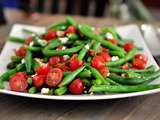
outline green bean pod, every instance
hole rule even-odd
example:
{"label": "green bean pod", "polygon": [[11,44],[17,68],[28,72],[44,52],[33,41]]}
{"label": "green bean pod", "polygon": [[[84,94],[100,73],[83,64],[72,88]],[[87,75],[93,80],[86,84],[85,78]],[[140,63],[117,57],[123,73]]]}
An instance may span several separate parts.
{"label": "green bean pod", "polygon": [[49,43],[45,48],[46,49],[53,49],[60,45],[62,45],[61,41],[57,39],[52,39],[54,40],[50,40]]}
{"label": "green bean pod", "polygon": [[121,58],[125,57],[126,56],[122,53],[118,51],[110,51],[112,50],[109,51],[110,55],[115,56],[117,56]]}
{"label": "green bean pod", "polygon": [[59,55],[59,56],[72,54],[77,52],[85,45],[81,45],[79,46],[75,46],[77,47],[70,48],[63,50],[49,50],[45,49],[43,50],[43,54],[46,56],[55,56]]}
{"label": "green bean pod", "polygon": [[68,16],[66,19],[66,20],[68,24],[76,26],[77,24],[77,23],[73,18]]}
{"label": "green bean pod", "polygon": [[110,86],[106,85],[94,85],[90,88],[89,92],[100,93],[98,92],[102,93],[100,92],[116,93],[124,93],[137,92],[142,91],[155,89],[160,88],[160,84],[157,84],[153,85],[138,85],[130,86],[122,85],[124,86],[120,85],[122,86],[108,85]]}
{"label": "green bean pod", "polygon": [[41,51],[41,47],[37,47],[29,46],[25,46],[26,49],[33,52],[37,52]]}
{"label": "green bean pod", "polygon": [[66,93],[67,91],[67,87],[66,86],[62,86],[62,87],[56,89],[54,92],[55,95],[62,95]]}
{"label": "green bean pod", "polygon": [[32,69],[31,65],[32,67],[32,55],[31,51],[28,50],[25,56],[25,64],[26,70],[28,73],[31,72],[31,67]]}
{"label": "green bean pod", "polygon": [[8,40],[13,42],[24,43],[25,41],[25,39],[23,38],[16,37],[10,36],[8,39]]}
{"label": "green bean pod", "polygon": [[33,94],[37,92],[37,88],[33,86],[34,87],[31,87],[28,91],[28,93]]}
{"label": "green bean pod", "polygon": [[50,29],[53,30],[65,30],[68,26],[69,25],[65,22],[60,22],[62,23],[55,23],[48,26],[47,29],[50,30]]}
{"label": "green bean pod", "polygon": [[96,55],[98,53],[101,43],[99,42],[95,42],[93,45],[94,54]]}
{"label": "green bean pod", "polygon": [[85,67],[84,65],[83,67],[81,67],[72,72],[64,77],[60,84],[57,86],[61,87],[67,85],[73,80],[74,80],[77,75],[81,72],[82,72]]}

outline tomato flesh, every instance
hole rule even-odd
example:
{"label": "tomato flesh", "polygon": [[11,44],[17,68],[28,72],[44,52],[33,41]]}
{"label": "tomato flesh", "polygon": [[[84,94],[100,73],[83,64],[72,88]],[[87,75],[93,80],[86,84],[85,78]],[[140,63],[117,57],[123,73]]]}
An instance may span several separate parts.
{"label": "tomato flesh", "polygon": [[16,55],[20,57],[25,57],[27,49],[26,51],[26,48],[23,46],[22,46],[17,50],[16,51]]}
{"label": "tomato flesh", "polygon": [[109,74],[109,69],[107,67],[103,67],[99,69],[99,71],[104,78],[106,78]]}
{"label": "tomato flesh", "polygon": [[105,66],[105,62],[106,63],[103,57],[101,56],[96,56],[92,59],[91,64],[91,65],[97,69],[98,69]]}
{"label": "tomato flesh", "polygon": [[65,32],[65,34],[74,33],[76,33],[77,30],[76,29],[72,24],[71,26],[69,26]]}
{"label": "tomato flesh", "polygon": [[82,94],[84,90],[84,86],[85,88],[83,81],[79,78],[77,79],[72,81],[70,85],[69,86],[69,91],[73,94]]}
{"label": "tomato flesh", "polygon": [[62,81],[63,71],[61,69],[57,68],[53,68],[47,75],[46,80],[46,84],[51,87],[55,87],[56,86]]}
{"label": "tomato flesh", "polygon": [[24,43],[24,44],[29,45],[32,41],[32,37],[30,37],[26,39]]}
{"label": "tomato flesh", "polygon": [[144,54],[136,54],[134,57],[135,59],[139,59],[145,62],[149,61],[148,60],[147,56]]}
{"label": "tomato flesh", "polygon": [[133,63],[133,67],[139,69],[144,69],[146,67],[148,59],[146,55],[142,54],[136,54],[134,57]]}
{"label": "tomato flesh", "polygon": [[37,75],[37,74],[33,76],[32,75],[33,85],[38,88],[43,86],[45,82],[46,76],[44,75]]}
{"label": "tomato flesh", "polygon": [[53,66],[57,64],[61,61],[61,58],[57,56],[53,57],[52,56],[49,60],[49,64]]}
{"label": "tomato flesh", "polygon": [[132,49],[134,48],[134,44],[132,43],[126,43],[126,45],[125,43],[123,47],[126,52],[128,52]]}
{"label": "tomato flesh", "polygon": [[47,75],[49,73],[50,69],[50,64],[46,64],[42,65],[35,70],[36,72],[36,74],[41,75]]}
{"label": "tomato flesh", "polygon": [[20,74],[16,75],[18,74],[16,74],[10,78],[9,82],[10,88],[12,91],[21,92],[25,92],[28,86],[27,80],[24,75]]}
{"label": "tomato flesh", "polygon": [[48,40],[46,41],[53,39],[57,37],[57,35],[55,31],[48,31],[45,35],[45,40]]}
{"label": "tomato flesh", "polygon": [[111,57],[108,52],[101,52],[97,54],[97,55],[101,57],[106,61],[111,61]]}

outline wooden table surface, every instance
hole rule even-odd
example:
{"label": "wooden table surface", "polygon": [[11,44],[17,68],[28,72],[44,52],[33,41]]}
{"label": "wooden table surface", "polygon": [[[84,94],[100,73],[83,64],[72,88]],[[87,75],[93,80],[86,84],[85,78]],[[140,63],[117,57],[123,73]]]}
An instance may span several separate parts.
{"label": "wooden table surface", "polygon": [[[160,94],[149,95],[145,96],[136,97],[120,99],[109,100],[87,101],[64,101],[50,100],[46,100],[27,98],[0,94],[0,120],[160,120]],[[106,19],[102,18],[98,19],[90,18],[76,17],[74,18],[80,22],[82,22],[89,23],[93,25],[99,26],[115,24],[122,24],[115,20]],[[44,16],[38,20],[34,21],[26,20],[25,23],[35,25],[46,25],[52,22],[62,21],[66,18],[63,16],[50,16],[46,15]],[[5,42],[5,39],[11,27],[12,26],[4,26],[0,27],[0,47],[1,49]]]}

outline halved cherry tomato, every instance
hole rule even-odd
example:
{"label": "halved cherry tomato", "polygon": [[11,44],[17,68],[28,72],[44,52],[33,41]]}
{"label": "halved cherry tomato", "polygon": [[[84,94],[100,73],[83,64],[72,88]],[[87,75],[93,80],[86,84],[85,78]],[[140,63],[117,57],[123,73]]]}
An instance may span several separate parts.
{"label": "halved cherry tomato", "polygon": [[76,54],[72,56],[69,62],[69,66],[71,71],[75,70],[80,67],[84,65],[84,62],[78,59]]}
{"label": "halved cherry tomato", "polygon": [[125,44],[124,43],[123,47],[126,52],[128,52],[132,49],[134,48],[134,44],[130,42]]}
{"label": "halved cherry tomato", "polygon": [[55,87],[56,86],[61,82],[63,74],[63,71],[61,69],[57,68],[53,68],[48,74],[46,78],[46,84],[51,87]]}
{"label": "halved cherry tomato", "polygon": [[24,43],[24,44],[29,45],[32,41],[32,36],[28,38],[27,38]]}
{"label": "halved cherry tomato", "polygon": [[118,41],[114,39],[108,39],[109,42],[115,45],[119,44],[118,43]]}
{"label": "halved cherry tomato", "polygon": [[100,46],[100,48],[99,52],[108,52],[110,51],[106,48],[102,46]]}
{"label": "halved cherry tomato", "polygon": [[24,57],[26,53],[27,50],[26,49],[24,46],[22,46],[17,50],[15,51],[17,52],[15,52],[17,56],[22,57]]}
{"label": "halved cherry tomato", "polygon": [[77,79],[72,81],[70,85],[69,86],[69,91],[73,94],[82,94],[84,90],[84,86],[85,88],[83,81],[79,78]]}
{"label": "halved cherry tomato", "polygon": [[120,67],[123,69],[129,69],[129,64],[127,63],[122,66]]}
{"label": "halved cherry tomato", "polygon": [[106,61],[111,61],[111,57],[108,52],[100,52],[96,55],[99,56],[104,57],[102,58]]}
{"label": "halved cherry tomato", "polygon": [[50,69],[50,64],[47,63],[47,64],[42,65],[35,70],[36,74],[41,75],[47,75],[49,73]]}
{"label": "halved cherry tomato", "polygon": [[103,67],[99,68],[99,71],[104,78],[108,76],[109,74],[109,69],[106,67]]}
{"label": "halved cherry tomato", "polygon": [[49,58],[49,64],[53,66],[60,62],[61,60],[61,58],[57,56],[56,56]]}
{"label": "halved cherry tomato", "polygon": [[94,56],[94,50],[89,50],[88,53],[90,56]]}
{"label": "halved cherry tomato", "polygon": [[54,66],[55,67],[59,68],[63,71],[69,71],[70,69],[70,68],[64,61],[63,63],[59,63]]}
{"label": "halved cherry tomato", "polygon": [[62,50],[64,46],[65,47],[66,46],[61,45],[57,47],[56,50]]}
{"label": "halved cherry tomato", "polygon": [[11,77],[9,81],[10,89],[17,92],[25,92],[28,86],[27,80],[22,74],[16,75],[15,73],[15,75]]}
{"label": "halved cherry tomato", "polygon": [[133,62],[133,67],[139,69],[144,69],[146,66],[146,62],[143,61],[139,59],[134,59]]}
{"label": "halved cherry tomato", "polygon": [[28,77],[26,73],[22,72],[18,72],[14,75],[17,76],[19,76],[24,78],[27,79]]}
{"label": "halved cherry tomato", "polygon": [[44,75],[37,75],[37,74],[33,76],[32,75],[33,85],[38,88],[43,86],[45,82],[46,78],[46,76]]}
{"label": "halved cherry tomato", "polygon": [[77,30],[76,30],[75,26],[71,25],[72,26],[69,26],[65,32],[65,35],[71,33],[76,33]]}
{"label": "halved cherry tomato", "polygon": [[106,62],[102,56],[96,56],[92,59],[91,64],[91,65],[97,69],[102,68],[100,67],[104,67]]}
{"label": "halved cherry tomato", "polygon": [[48,31],[45,35],[45,40],[48,40],[46,41],[53,39],[57,37],[57,36],[55,31]]}
{"label": "halved cherry tomato", "polygon": [[148,60],[147,56],[144,54],[137,54],[133,57],[136,59],[143,60],[141,61],[147,62]]}

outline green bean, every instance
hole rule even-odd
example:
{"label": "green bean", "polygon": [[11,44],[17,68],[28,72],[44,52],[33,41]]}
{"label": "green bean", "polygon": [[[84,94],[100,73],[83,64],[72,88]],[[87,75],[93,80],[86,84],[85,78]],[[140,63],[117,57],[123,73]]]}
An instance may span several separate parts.
{"label": "green bean", "polygon": [[25,39],[23,38],[16,37],[10,36],[8,39],[8,40],[13,42],[24,43],[25,41]]}
{"label": "green bean", "polygon": [[102,83],[103,82],[99,79],[94,80],[90,81],[92,82],[92,85],[101,85]]}
{"label": "green bean", "polygon": [[96,55],[98,52],[100,48],[101,43],[99,42],[95,42],[93,45],[94,54]]}
{"label": "green bean", "polygon": [[84,66],[82,67],[81,67],[72,72],[64,77],[60,84],[57,86],[61,87],[67,85],[73,80],[74,80],[77,75],[82,71],[84,71],[82,70],[86,67]]}
{"label": "green bean", "polygon": [[125,55],[122,53],[118,51],[110,51],[112,50],[109,51],[110,55],[115,56],[119,56],[117,57],[123,58]]}
{"label": "green bean", "polygon": [[78,40],[79,38],[80,37],[76,34],[72,33],[68,34],[67,35],[68,39],[71,40]]}
{"label": "green bean", "polygon": [[102,81],[102,85],[103,84],[109,85],[109,81],[105,80],[103,76],[98,72],[99,71],[89,65],[86,66],[90,69],[90,70],[93,76],[97,79],[101,80]]}
{"label": "green bean", "polygon": [[39,38],[39,36],[35,34],[33,34],[32,37],[32,39],[34,43],[34,45],[38,45],[42,47],[45,47],[47,45],[47,41]]}
{"label": "green bean", "polygon": [[149,74],[145,76],[139,77],[140,78],[134,77],[130,78],[126,77],[122,77],[118,75],[114,74],[111,73],[109,76],[110,79],[114,80],[114,81],[122,84],[133,85],[140,84],[146,82],[152,81],[154,79],[158,78],[160,75],[160,70],[157,70],[157,71],[151,74]]}
{"label": "green bean", "polygon": [[34,58],[32,61],[32,66],[34,70],[35,71],[40,65]]}
{"label": "green bean", "polygon": [[62,95],[66,93],[67,91],[67,87],[66,86],[62,86],[62,87],[56,89],[54,92],[55,95]]}
{"label": "green bean", "polygon": [[136,92],[148,90],[160,88],[160,84],[155,84],[153,85],[138,85],[130,86],[126,86],[122,85],[124,86],[120,85],[122,86],[108,85],[110,86],[106,85],[94,85],[90,88],[89,92],[96,92],[94,93],[102,92],[117,93],[123,93]]}
{"label": "green bean", "polygon": [[65,22],[60,22],[62,23],[56,23],[52,24],[47,27],[48,31],[49,29],[56,30],[65,30],[68,26],[69,25]]}
{"label": "green bean", "polygon": [[21,60],[22,58],[18,56],[11,56],[11,61],[15,63],[16,62],[17,63],[21,62]]}
{"label": "green bean", "polygon": [[106,78],[106,81],[110,82],[110,84],[115,85],[119,85],[117,86],[122,85],[118,83],[109,78]]}
{"label": "green bean", "polygon": [[38,34],[31,30],[23,28],[23,32],[27,33],[31,35],[34,34],[38,35]]}
{"label": "green bean", "polygon": [[95,40],[99,42],[104,46],[112,50],[116,50],[125,54],[125,52],[122,48],[112,44],[112,43],[109,42],[103,39],[103,37],[99,35],[97,35],[94,33],[84,25],[78,25],[78,29],[81,30],[79,31],[89,38]]}
{"label": "green bean", "polygon": [[125,69],[117,68],[109,67],[110,72],[119,73],[125,73],[130,72],[143,73],[154,72],[155,70],[155,66],[152,65],[147,68],[142,70],[138,70],[134,69],[136,70],[132,69]]}
{"label": "green bean", "polygon": [[135,54],[137,50],[136,49],[132,49],[126,56],[116,61],[108,62],[106,64],[107,67],[114,67],[119,66],[130,60],[134,57],[134,53]]}
{"label": "green bean", "polygon": [[49,43],[45,48],[46,49],[53,49],[60,45],[62,45],[61,41],[57,39],[52,39],[54,40],[50,40]]}
{"label": "green bean", "polygon": [[49,95],[53,95],[54,93],[54,88],[51,88],[48,93]]}
{"label": "green bean", "polygon": [[86,87],[90,87],[91,85],[91,84],[90,80],[86,79],[82,79],[83,82]]}
{"label": "green bean", "polygon": [[7,64],[7,69],[14,69],[17,65],[19,63],[11,62]]}
{"label": "green bean", "polygon": [[28,91],[28,93],[33,94],[37,92],[37,88],[33,86],[34,87],[31,87]]}
{"label": "green bean", "polygon": [[25,64],[26,70],[28,73],[31,72],[32,60],[32,55],[31,51],[28,50],[25,56]]}
{"label": "green bean", "polygon": [[[85,47],[83,47],[80,52],[79,51],[78,58],[79,60],[83,60],[89,49]],[[91,42],[86,45],[86,46],[90,48],[92,46],[93,42]]]}
{"label": "green bean", "polygon": [[32,85],[32,78],[30,76],[27,80],[27,83],[30,85]]}
{"label": "green bean", "polygon": [[76,26],[77,24],[77,22],[72,18],[68,16],[66,20],[68,24]]}
{"label": "green bean", "polygon": [[84,45],[79,45],[81,46],[78,46],[70,48],[63,50],[49,50],[45,49],[43,50],[43,54],[46,56],[55,56],[59,55],[59,56],[63,55],[67,55],[75,53],[79,51]]}
{"label": "green bean", "polygon": [[41,51],[41,47],[39,47],[27,46],[26,44],[25,48],[28,48],[26,49],[33,52],[37,52]]}

